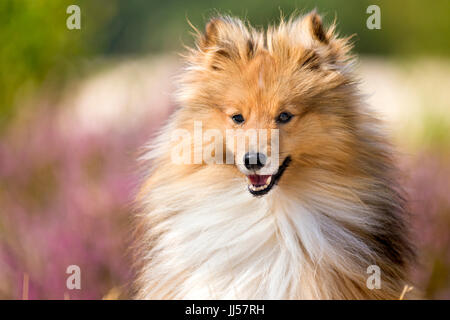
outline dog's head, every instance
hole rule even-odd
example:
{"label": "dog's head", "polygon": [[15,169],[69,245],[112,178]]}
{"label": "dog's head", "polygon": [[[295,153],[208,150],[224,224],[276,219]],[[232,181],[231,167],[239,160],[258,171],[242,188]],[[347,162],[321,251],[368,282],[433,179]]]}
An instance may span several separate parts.
{"label": "dog's head", "polygon": [[[216,17],[209,21],[204,32],[199,32],[195,49],[190,49],[187,59],[188,64],[181,78],[181,84],[178,96],[181,105],[189,112],[187,117],[202,122],[203,130],[211,129],[221,131],[227,155],[232,154],[236,168],[248,178],[249,190],[253,195],[265,195],[276,183],[296,174],[302,166],[331,166],[342,162],[351,155],[355,117],[353,110],[357,96],[352,77],[348,70],[351,63],[349,39],[338,39],[334,32],[334,25],[324,30],[320,16],[314,12],[303,17],[294,17],[264,31],[253,28],[238,19],[227,16]],[[230,139],[227,130],[235,133],[234,139]],[[238,143],[243,135],[244,145]]]}

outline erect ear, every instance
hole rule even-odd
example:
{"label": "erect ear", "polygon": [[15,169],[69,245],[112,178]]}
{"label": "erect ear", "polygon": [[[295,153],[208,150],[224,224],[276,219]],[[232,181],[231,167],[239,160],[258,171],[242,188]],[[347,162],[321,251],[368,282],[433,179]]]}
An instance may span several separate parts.
{"label": "erect ear", "polygon": [[212,68],[218,70],[222,69],[223,64],[233,59],[242,59],[247,60],[253,57],[255,50],[255,43],[253,42],[251,34],[243,21],[237,18],[226,16],[220,16],[211,19],[206,25],[205,31],[198,39],[198,48],[204,53],[206,53],[205,57]]}
{"label": "erect ear", "polygon": [[217,45],[222,37],[223,37],[226,32],[227,23],[224,19],[215,17],[209,20],[209,21],[206,25],[204,34],[200,40],[200,45],[201,49],[206,49],[207,47],[211,47]]}
{"label": "erect ear", "polygon": [[230,46],[233,41],[227,41],[229,34],[229,29],[232,27],[229,21],[224,20],[222,17],[211,18],[206,25],[204,33],[200,37],[198,41],[198,46],[200,50],[208,54],[206,57],[207,64],[214,70],[223,70],[222,63],[226,60],[230,59],[233,48]]}
{"label": "erect ear", "polygon": [[325,31],[322,24],[322,20],[318,13],[314,10],[305,16],[298,18],[294,23],[294,30],[296,39],[306,48],[308,49],[314,46],[314,44],[328,44],[330,40],[331,34]]}
{"label": "erect ear", "polygon": [[341,67],[345,65],[352,57],[350,53],[352,46],[350,42],[351,37],[343,38],[337,38],[335,31],[336,26],[335,21],[329,28],[324,29],[320,15],[315,10],[296,21],[295,30],[297,33],[297,38],[306,50],[299,62],[302,67],[307,67],[311,69],[316,69],[322,67],[329,70],[336,69],[342,70]]}
{"label": "erect ear", "polygon": [[322,21],[322,19],[318,13],[315,10],[310,13],[304,18],[305,24],[307,28],[313,39],[317,40],[325,44],[328,44],[329,40],[329,39],[323,28]]}

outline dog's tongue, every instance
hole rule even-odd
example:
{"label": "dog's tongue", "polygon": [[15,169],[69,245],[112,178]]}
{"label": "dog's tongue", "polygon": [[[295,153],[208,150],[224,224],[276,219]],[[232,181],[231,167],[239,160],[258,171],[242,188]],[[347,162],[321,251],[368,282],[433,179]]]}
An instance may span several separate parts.
{"label": "dog's tongue", "polygon": [[248,177],[252,185],[253,184],[255,186],[260,186],[265,185],[267,180],[270,176],[271,175],[248,175]]}

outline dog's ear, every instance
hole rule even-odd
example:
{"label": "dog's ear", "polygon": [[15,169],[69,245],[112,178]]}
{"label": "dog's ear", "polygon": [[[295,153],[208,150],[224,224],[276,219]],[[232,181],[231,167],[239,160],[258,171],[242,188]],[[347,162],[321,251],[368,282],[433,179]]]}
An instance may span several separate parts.
{"label": "dog's ear", "polygon": [[205,31],[201,39],[200,40],[200,45],[203,49],[217,45],[219,41],[221,32],[224,33],[226,26],[227,22],[223,19],[219,17],[215,17],[215,18],[210,19],[208,23],[206,24]]}
{"label": "dog's ear", "polygon": [[209,20],[209,21],[206,25],[204,33],[201,36],[198,42],[198,46],[201,51],[207,53],[206,57],[207,63],[212,69],[217,70],[222,69],[221,62],[230,59],[231,55],[235,48],[234,49],[233,41],[229,41],[230,35],[230,31],[233,27],[230,20],[228,21],[221,17],[216,17]]}
{"label": "dog's ear", "polygon": [[224,47],[232,43],[230,37],[236,36],[233,33],[236,26],[239,22],[232,19],[232,18],[224,16],[225,17],[219,16],[210,19],[206,25],[205,30],[199,40],[199,48],[204,51],[206,51],[211,48]]}
{"label": "dog's ear", "polygon": [[335,21],[330,27],[324,29],[321,16],[314,10],[302,18],[298,18],[294,23],[294,27],[295,37],[303,48],[304,52],[299,62],[302,67],[307,67],[311,69],[317,69],[321,67],[326,69],[339,70],[343,70],[343,66],[345,66],[347,61],[353,59],[350,53],[352,46],[350,39],[353,37],[342,38],[338,38],[335,32],[336,25]]}
{"label": "dog's ear", "polygon": [[251,38],[250,32],[243,21],[234,17],[224,15],[216,17],[210,19],[206,25],[204,33],[201,36],[198,42],[200,49],[204,50],[208,50],[209,48],[220,47],[224,48],[229,47],[238,47],[247,45],[248,40]]}
{"label": "dog's ear", "polygon": [[204,33],[201,34],[197,41],[197,45],[201,52],[205,53],[205,56],[213,69],[222,69],[223,64],[227,61],[249,58],[253,55],[255,47],[248,29],[242,20],[228,16],[220,16],[210,19],[206,25]]}
{"label": "dog's ear", "polygon": [[324,44],[328,44],[331,36],[325,33],[323,26],[321,17],[315,10],[310,13],[304,18],[304,26],[308,28],[309,33],[313,39],[318,41]]}
{"label": "dog's ear", "polygon": [[293,23],[293,29],[295,38],[297,39],[304,48],[309,49],[315,45],[325,45],[329,44],[332,33],[324,30],[321,16],[314,10],[305,16],[297,18]]}

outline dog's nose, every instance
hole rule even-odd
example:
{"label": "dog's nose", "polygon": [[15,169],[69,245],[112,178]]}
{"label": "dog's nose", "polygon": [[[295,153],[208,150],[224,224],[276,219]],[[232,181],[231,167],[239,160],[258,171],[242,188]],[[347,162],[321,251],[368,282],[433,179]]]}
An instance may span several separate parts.
{"label": "dog's nose", "polygon": [[262,153],[246,153],[244,156],[244,161],[245,167],[249,170],[256,170],[260,169],[265,166],[266,160],[266,156]]}

